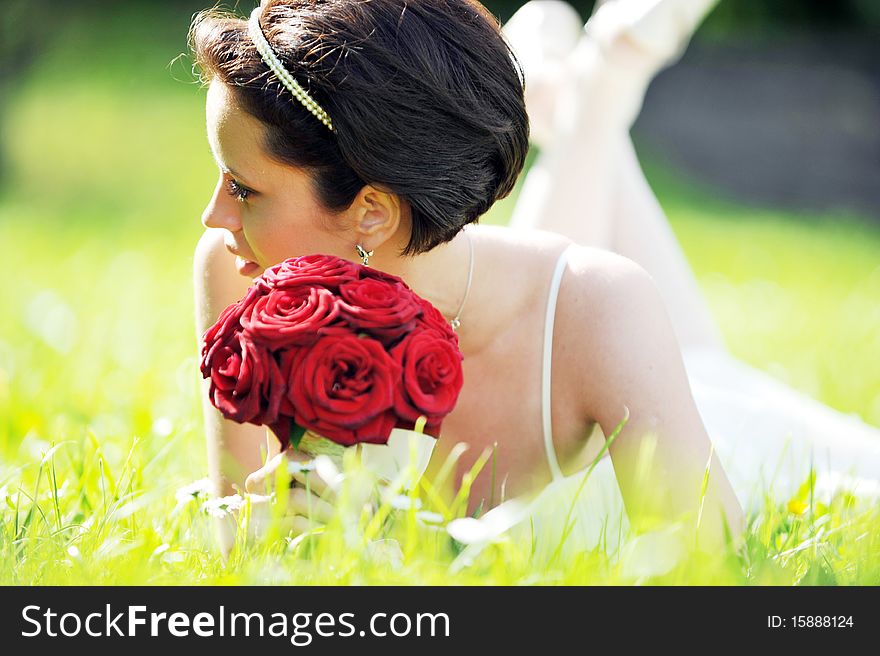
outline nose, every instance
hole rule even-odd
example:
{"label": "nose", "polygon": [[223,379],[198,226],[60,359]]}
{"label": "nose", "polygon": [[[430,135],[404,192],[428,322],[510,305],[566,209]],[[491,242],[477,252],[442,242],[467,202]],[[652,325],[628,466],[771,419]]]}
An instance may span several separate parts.
{"label": "nose", "polygon": [[233,199],[223,192],[224,181],[222,176],[216,187],[212,197],[202,214],[201,221],[206,228],[223,228],[235,232],[241,229],[240,209]]}

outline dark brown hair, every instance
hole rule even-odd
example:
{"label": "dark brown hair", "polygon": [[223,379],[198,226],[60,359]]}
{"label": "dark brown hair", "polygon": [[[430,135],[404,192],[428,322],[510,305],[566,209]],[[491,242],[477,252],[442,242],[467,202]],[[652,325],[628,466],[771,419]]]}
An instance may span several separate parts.
{"label": "dark brown hair", "polygon": [[528,151],[529,125],[524,102],[522,69],[501,34],[499,21],[476,0],[263,0],[261,22],[264,35],[289,72],[329,114],[336,129],[335,134],[304,108],[266,67],[248,35],[246,20],[213,8],[196,14],[189,32],[190,45],[204,82],[215,78],[231,86],[243,109],[266,125],[265,151],[279,162],[302,168],[311,175],[318,199],[333,213],[347,209],[366,182],[396,193],[409,204],[412,212],[412,237],[401,255],[415,255],[452,239],[464,225],[478,220],[495,201],[511,193]]}

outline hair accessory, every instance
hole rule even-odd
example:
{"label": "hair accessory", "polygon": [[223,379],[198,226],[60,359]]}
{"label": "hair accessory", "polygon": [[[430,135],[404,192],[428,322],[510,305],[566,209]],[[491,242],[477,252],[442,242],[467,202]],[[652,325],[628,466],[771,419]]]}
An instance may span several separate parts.
{"label": "hair accessory", "polygon": [[292,93],[295,98],[326,126],[335,133],[336,131],[328,114],[306,91],[293,77],[286,69],[264,36],[260,23],[261,6],[257,6],[252,12],[248,24],[248,32],[255,45],[258,52],[265,63],[287,89]]}
{"label": "hair accessory", "polygon": [[356,247],[358,254],[362,259],[362,264],[366,266],[368,263],[368,258],[373,255],[374,251],[375,250],[371,250],[367,253],[360,244],[356,244]]}

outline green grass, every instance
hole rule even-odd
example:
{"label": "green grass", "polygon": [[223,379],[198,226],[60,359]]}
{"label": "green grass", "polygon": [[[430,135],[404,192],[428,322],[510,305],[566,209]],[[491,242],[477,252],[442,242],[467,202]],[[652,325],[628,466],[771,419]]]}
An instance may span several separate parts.
{"label": "green grass", "polygon": [[[4,243],[0,321],[0,583],[52,584],[197,583],[679,583],[879,584],[877,510],[857,510],[845,495],[829,507],[775,498],[751,523],[746,553],[716,562],[690,562],[659,577],[641,576],[635,568],[637,542],[620,563],[601,551],[567,554],[551,563],[534,558],[530,539],[490,545],[466,565],[460,546],[445,531],[420,523],[414,511],[394,511],[379,531],[353,520],[354,534],[336,526],[304,540],[277,540],[241,546],[227,563],[212,546],[211,521],[196,498],[179,505],[176,490],[205,475],[191,281],[191,256],[215,174],[203,128],[203,94],[192,84],[176,81],[187,66],[166,67],[181,50],[188,15],[113,15],[111,31],[80,17],[9,97],[1,135],[10,166],[0,192],[0,243]],[[733,352],[829,404],[880,426],[880,368],[869,364],[880,361],[880,230],[847,217],[798,217],[719,201],[656,167],[650,174]],[[400,563],[384,555],[368,541],[391,536],[400,544]],[[486,220],[504,223],[511,205],[505,200]],[[90,67],[70,66],[84,57]],[[90,35],[102,34],[101,50]]]}

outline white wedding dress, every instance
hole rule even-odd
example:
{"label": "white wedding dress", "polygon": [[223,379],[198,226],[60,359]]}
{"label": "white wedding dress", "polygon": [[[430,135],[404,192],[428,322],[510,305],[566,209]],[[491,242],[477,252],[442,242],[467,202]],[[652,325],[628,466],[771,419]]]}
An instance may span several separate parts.
{"label": "white wedding dress", "polygon": [[[683,354],[693,396],[719,459],[746,514],[761,510],[767,493],[776,502],[787,503],[809,477],[811,461],[815,470],[814,499],[827,503],[837,488],[854,492],[859,502],[876,503],[880,497],[880,430],[795,391],[773,377],[717,349],[691,349]],[[577,495],[586,470],[566,477],[561,473],[553,448],[550,427],[550,385],[553,325],[558,291],[565,269],[569,246],[560,255],[550,284],[546,308],[543,359],[543,420],[546,455],[555,480],[529,502],[510,500],[482,516],[482,531],[466,524],[451,527],[454,538],[459,533],[476,548],[501,535],[531,543],[534,529],[535,558],[548,558],[559,544],[569,510],[574,529],[563,543],[562,554],[598,548],[614,558],[629,535],[629,524],[610,456],[605,452]],[[657,568],[657,543],[646,547],[654,555],[647,559]]]}

